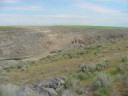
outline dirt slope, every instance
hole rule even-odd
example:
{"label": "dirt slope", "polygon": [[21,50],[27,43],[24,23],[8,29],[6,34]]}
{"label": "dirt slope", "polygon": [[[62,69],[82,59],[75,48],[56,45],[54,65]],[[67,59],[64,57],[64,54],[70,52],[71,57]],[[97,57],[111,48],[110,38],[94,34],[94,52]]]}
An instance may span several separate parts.
{"label": "dirt slope", "polygon": [[77,48],[81,46],[85,46],[86,45],[91,44],[98,41],[114,39],[119,38],[127,38],[128,36],[128,29],[126,28],[127,29],[119,28],[121,29],[115,28],[77,28],[67,27],[69,28],[63,27],[11,27],[7,28],[9,27],[2,28],[4,27],[0,27],[0,58],[20,57],[25,56],[36,55],[41,54],[45,54],[51,51],[56,50],[65,50],[71,48]]}

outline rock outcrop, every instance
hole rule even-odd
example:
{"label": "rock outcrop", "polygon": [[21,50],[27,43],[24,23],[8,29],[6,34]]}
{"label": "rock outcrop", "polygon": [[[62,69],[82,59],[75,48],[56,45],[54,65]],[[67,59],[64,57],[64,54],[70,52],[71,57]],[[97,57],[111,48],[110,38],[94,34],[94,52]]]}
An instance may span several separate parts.
{"label": "rock outcrop", "polygon": [[32,85],[32,89],[40,93],[41,94],[43,94],[53,96],[58,96],[57,90],[58,91],[59,91],[63,89],[65,81],[64,82],[64,78],[54,78],[56,79],[49,80],[45,80],[38,83]]}

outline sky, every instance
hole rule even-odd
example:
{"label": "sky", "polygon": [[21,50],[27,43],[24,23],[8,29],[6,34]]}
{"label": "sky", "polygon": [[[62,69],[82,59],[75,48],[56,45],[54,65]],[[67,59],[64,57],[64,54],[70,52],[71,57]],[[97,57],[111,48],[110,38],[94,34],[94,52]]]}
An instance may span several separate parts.
{"label": "sky", "polygon": [[128,27],[128,0],[0,0],[0,26],[44,26],[63,25],[76,25],[95,26],[111,26]]}

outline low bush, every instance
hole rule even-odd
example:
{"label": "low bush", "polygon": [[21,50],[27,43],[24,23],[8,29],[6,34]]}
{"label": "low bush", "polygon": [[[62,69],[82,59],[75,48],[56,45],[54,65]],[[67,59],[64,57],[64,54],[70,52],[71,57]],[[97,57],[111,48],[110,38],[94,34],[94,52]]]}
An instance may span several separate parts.
{"label": "low bush", "polygon": [[106,59],[104,60],[100,63],[96,65],[95,70],[99,71],[107,67],[108,66],[108,62],[110,62]]}
{"label": "low bush", "polygon": [[121,61],[123,62],[127,62],[128,60],[128,56],[123,56]]}
{"label": "low bush", "polygon": [[80,65],[79,72],[77,74],[78,79],[82,80],[87,78],[91,75],[95,73],[97,71],[99,71],[107,67],[108,65],[108,60],[106,59],[101,62],[102,63],[96,64],[96,66],[88,66],[85,64]]}
{"label": "low bush", "polygon": [[95,67],[97,71],[99,71],[103,69],[103,68],[102,64],[97,64],[96,67]]}
{"label": "low bush", "polygon": [[104,60],[100,63],[96,64],[96,66],[88,66],[85,64],[80,65],[79,72],[88,73],[86,74],[90,73],[89,74],[91,73],[92,75],[95,71],[99,71],[107,67],[108,66],[108,62],[110,62],[106,59]]}
{"label": "low bush", "polygon": [[71,83],[73,78],[71,77],[69,77],[65,79],[64,88],[69,88],[73,85]]}
{"label": "low bush", "polygon": [[93,83],[94,88],[99,88],[97,89],[103,88],[107,88],[111,86],[113,82],[114,78],[109,74],[103,73],[98,73],[100,74],[96,74],[98,75],[94,78]]}
{"label": "low bush", "polygon": [[68,53],[64,53],[63,56],[68,59],[73,58],[75,56],[70,52],[66,52]]}
{"label": "low bush", "polygon": [[123,76],[123,78],[124,84],[128,86],[128,72],[125,72]]}
{"label": "low bush", "polygon": [[87,73],[82,72],[78,72],[77,74],[77,78],[81,80],[87,79],[89,76]]}
{"label": "low bush", "polygon": [[109,91],[105,88],[101,88],[97,90],[96,91],[93,96],[111,96]]}
{"label": "low bush", "polygon": [[117,67],[116,71],[118,72],[116,73],[124,74],[127,70],[128,72],[128,64],[122,64],[124,65],[119,65],[121,66]]}
{"label": "low bush", "polygon": [[82,64],[80,67],[79,72],[87,73],[89,75],[95,71],[95,68],[92,66],[87,66],[86,64]]}
{"label": "low bush", "polygon": [[82,51],[76,53],[76,55],[81,56],[87,53],[85,52],[87,51],[82,50]]}

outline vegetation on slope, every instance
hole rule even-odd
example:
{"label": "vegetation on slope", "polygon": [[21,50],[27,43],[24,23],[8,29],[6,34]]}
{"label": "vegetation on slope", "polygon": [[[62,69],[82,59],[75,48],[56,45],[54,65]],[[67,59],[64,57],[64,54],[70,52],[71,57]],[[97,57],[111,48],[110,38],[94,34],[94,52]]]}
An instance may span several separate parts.
{"label": "vegetation on slope", "polygon": [[[51,79],[57,77],[65,77],[65,83],[64,85],[65,89],[69,90],[74,93],[78,96],[127,96],[128,94],[127,90],[128,86],[128,43],[127,45],[128,39],[126,38],[115,38],[113,39],[105,40],[100,42],[96,42],[85,46],[81,46],[77,48],[65,50],[62,51],[57,53],[52,53],[49,55],[41,57],[40,56],[38,60],[19,60],[17,64],[13,64],[8,67],[1,68],[0,72],[1,76],[0,75],[1,79],[0,79],[2,84],[6,83],[9,83],[17,85],[29,85],[33,84],[42,80],[46,80]],[[3,85],[2,85],[0,91],[7,86]],[[61,95],[61,91],[57,93]]]}

